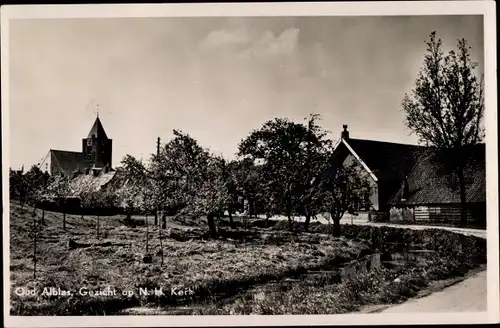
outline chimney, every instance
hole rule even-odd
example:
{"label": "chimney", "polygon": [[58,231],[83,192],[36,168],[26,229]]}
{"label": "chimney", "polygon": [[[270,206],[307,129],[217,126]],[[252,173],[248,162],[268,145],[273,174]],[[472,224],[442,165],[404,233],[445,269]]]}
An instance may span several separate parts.
{"label": "chimney", "polygon": [[343,125],[343,129],[344,129],[341,134],[341,138],[344,139],[349,139],[349,131],[347,130],[348,126],[347,125]]}

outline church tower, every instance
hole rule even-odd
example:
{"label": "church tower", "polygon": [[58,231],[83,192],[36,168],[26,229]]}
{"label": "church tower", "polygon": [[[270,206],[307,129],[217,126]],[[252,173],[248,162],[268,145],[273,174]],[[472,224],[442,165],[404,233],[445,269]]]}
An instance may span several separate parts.
{"label": "church tower", "polygon": [[112,158],[112,139],[108,139],[99,117],[97,117],[87,137],[87,138],[82,139],[82,151],[85,158],[91,169],[92,168],[111,168]]}

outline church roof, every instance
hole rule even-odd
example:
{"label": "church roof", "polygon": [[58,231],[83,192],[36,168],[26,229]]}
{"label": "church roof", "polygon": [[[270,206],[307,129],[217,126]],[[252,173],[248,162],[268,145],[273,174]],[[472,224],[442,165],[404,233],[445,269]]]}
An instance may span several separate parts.
{"label": "church roof", "polygon": [[50,149],[51,156],[51,160],[54,170],[63,172],[66,174],[72,174],[73,171],[78,170],[84,170],[88,166],[88,162],[87,162],[83,153],[79,152],[69,151],[56,150]]}
{"label": "church roof", "polygon": [[107,136],[104,129],[99,117],[97,117],[88,135],[88,138],[92,138],[92,135],[95,135],[96,138],[100,138],[107,139]]}

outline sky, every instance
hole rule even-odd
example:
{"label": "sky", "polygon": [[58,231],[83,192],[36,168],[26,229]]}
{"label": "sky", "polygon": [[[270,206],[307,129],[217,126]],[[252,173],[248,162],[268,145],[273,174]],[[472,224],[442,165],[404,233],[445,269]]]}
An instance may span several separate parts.
{"label": "sky", "polygon": [[410,92],[421,66],[429,33],[436,30],[447,51],[455,47],[458,38],[465,38],[472,48],[473,59],[483,67],[483,16],[430,16],[324,17],[112,18],[43,19],[10,20],[9,67],[10,163],[13,168],[27,167],[41,161],[50,149],[81,151],[82,139],[86,137],[95,119],[97,104],[101,121],[109,138],[113,139],[113,166],[118,166],[126,153],[146,160],[155,150],[158,136],[164,143],[171,138],[173,129],[178,129],[196,138],[201,145],[227,158],[234,158],[239,142],[267,121],[281,116],[301,123],[311,113],[320,113],[322,127],[331,132],[330,139],[338,140],[343,124],[348,124],[351,137],[414,144],[418,140],[405,126],[401,103],[405,93]]}

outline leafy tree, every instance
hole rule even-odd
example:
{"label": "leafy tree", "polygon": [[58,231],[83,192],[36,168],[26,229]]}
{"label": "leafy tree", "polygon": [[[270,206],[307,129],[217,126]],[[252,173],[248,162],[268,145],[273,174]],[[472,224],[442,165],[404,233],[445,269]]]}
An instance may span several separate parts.
{"label": "leafy tree", "polygon": [[[146,164],[136,159],[132,156],[126,155],[122,161],[122,168],[124,173],[125,179],[124,183],[118,191],[117,196],[122,207],[124,207],[129,215],[133,212],[139,212],[145,215],[146,235],[146,256],[149,256],[149,228],[148,215],[155,214],[155,225],[158,225],[156,213],[159,206],[157,200],[159,196],[158,184],[159,182],[153,172],[149,170]],[[160,244],[162,244],[161,237],[161,231],[159,231]],[[162,246],[160,251],[163,252]],[[162,256],[162,264],[163,262],[163,254]]]}
{"label": "leafy tree", "polygon": [[325,211],[329,214],[330,218],[333,222],[333,236],[340,236],[340,220],[346,212],[351,212],[361,204],[362,207],[369,205],[369,198],[373,191],[367,179],[361,172],[359,165],[355,162],[349,165],[344,165],[338,162],[332,152],[327,161],[324,162],[320,183],[320,188],[323,193],[322,205]]}
{"label": "leafy tree", "polygon": [[239,155],[253,159],[262,163],[262,183],[261,187],[265,190],[273,207],[286,215],[291,229],[293,228],[293,220],[294,210],[296,205],[294,196],[296,195],[298,168],[298,164],[300,160],[300,147],[307,130],[303,125],[292,122],[286,119],[276,119],[265,123],[259,130],[255,130],[239,144]]}
{"label": "leafy tree", "polygon": [[54,197],[58,204],[58,206],[62,212],[63,216],[63,229],[66,230],[66,221],[67,201],[67,197],[71,195],[71,191],[70,178],[64,175],[60,174],[59,175],[55,175],[50,178],[46,191],[46,195],[50,197]]}
{"label": "leafy tree", "polygon": [[223,204],[223,209],[221,210],[227,209],[231,228],[235,228],[233,216],[238,200],[239,195],[237,174],[238,172],[238,161],[233,161],[227,162],[224,158],[220,157],[219,160],[219,165],[221,177],[223,184],[222,188],[225,193],[224,198],[222,201],[223,203],[225,199],[226,204]]}
{"label": "leafy tree", "polygon": [[198,192],[197,187],[199,187],[205,178],[209,158],[208,153],[198,145],[196,141],[188,135],[174,129],[174,138],[164,145],[160,150],[159,154],[152,156],[151,164],[149,170],[152,174],[152,178],[157,186],[157,193],[156,197],[159,205],[159,209],[163,212],[162,219],[162,227],[165,227],[165,218],[166,214],[173,211],[180,215],[189,213],[195,215],[196,209],[190,201],[195,198]]}
{"label": "leafy tree", "polygon": [[255,130],[239,144],[239,155],[248,157],[255,161],[262,162],[261,166],[260,187],[268,199],[265,211],[269,214],[284,213],[288,218],[290,229],[292,229],[293,215],[297,213],[305,214],[306,218],[305,228],[307,229],[311,218],[315,213],[321,203],[317,177],[319,173],[319,169],[325,157],[325,148],[330,142],[325,138],[326,132],[321,129],[317,123],[319,115],[311,114],[306,125],[292,122],[286,119],[276,119],[265,123],[259,130]]}
{"label": "leafy tree", "polygon": [[129,216],[136,211],[149,214],[151,213],[155,213],[158,206],[158,199],[160,195],[159,186],[159,178],[150,169],[147,165],[131,156],[127,154],[122,161],[124,176],[125,174],[125,181],[117,193],[121,206],[125,209]]}
{"label": "leafy tree", "polygon": [[[174,138],[161,147],[159,154],[152,155],[149,165],[145,165],[135,159],[131,156],[127,156],[123,161],[125,171],[138,182],[137,186],[144,186],[147,181],[152,184],[148,187],[152,192],[147,196],[156,207],[163,212],[161,228],[166,228],[166,214],[175,209],[176,215],[183,215],[206,216],[209,228],[212,234],[217,234],[215,218],[228,204],[230,200],[229,194],[228,171],[226,161],[219,157],[213,156],[199,145],[196,140],[187,134],[174,130]],[[132,193],[130,198],[135,200],[139,197],[142,187],[138,187],[138,193]]]}
{"label": "leafy tree", "polygon": [[236,187],[235,197],[237,198],[237,202],[244,199],[248,200],[252,209],[250,214],[255,214],[255,204],[261,202],[261,176],[260,167],[254,164],[253,160],[249,158],[244,158],[237,161],[233,161],[232,164],[233,175]]}
{"label": "leafy tree", "polygon": [[308,231],[309,224],[312,217],[316,215],[321,209],[324,195],[323,191],[320,187],[321,175],[321,169],[327,160],[327,151],[331,145],[331,141],[326,138],[327,133],[319,126],[317,122],[321,117],[316,114],[311,114],[308,119],[306,135],[304,137],[303,148],[301,152],[302,159],[298,178],[300,186],[297,190],[301,193],[297,197],[299,201],[300,210],[305,216],[304,230]]}
{"label": "leafy tree", "polygon": [[10,168],[9,169],[9,185],[10,199],[17,199],[21,200],[22,191],[23,183],[23,175],[22,173],[17,171]]}
{"label": "leafy tree", "polygon": [[93,208],[94,204],[94,198],[95,188],[93,184],[90,176],[81,176],[81,180],[78,183],[78,189],[76,192],[80,199],[81,215],[81,220],[84,216],[84,212],[88,211],[88,210]]}
{"label": "leafy tree", "polygon": [[[23,189],[22,194],[24,198],[23,202],[26,201],[33,206],[33,212],[35,213],[38,205],[45,199],[45,190],[49,182],[50,177],[48,174],[41,171],[38,166],[34,165],[21,177],[21,188]],[[45,211],[42,205],[42,214],[41,223],[45,225],[44,217]]]}
{"label": "leafy tree", "polygon": [[418,136],[421,142],[430,146],[434,154],[434,158],[444,172],[449,173],[458,181],[461,205],[461,225],[465,226],[467,222],[467,204],[465,171],[471,162],[471,147],[481,142],[484,136],[484,132],[481,123],[484,112],[484,92],[483,81],[478,79],[475,72],[478,64],[471,59],[471,49],[465,39],[458,40],[457,51],[450,51],[445,55],[442,49],[442,41],[436,36],[436,32],[432,32],[427,43],[427,53],[424,58],[424,63],[415,82],[415,86],[410,95],[406,94],[402,103],[406,116],[405,125]]}
{"label": "leafy tree", "polygon": [[217,235],[217,230],[214,219],[216,215],[220,215],[232,200],[231,193],[231,187],[227,177],[227,167],[226,162],[222,157],[216,156],[208,156],[208,164],[203,173],[204,180],[200,181],[199,190],[200,191],[192,200],[193,209],[187,208],[195,213],[207,216],[207,221],[210,230],[213,235]]}

